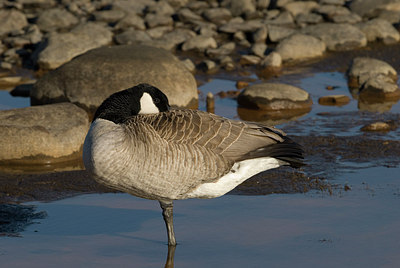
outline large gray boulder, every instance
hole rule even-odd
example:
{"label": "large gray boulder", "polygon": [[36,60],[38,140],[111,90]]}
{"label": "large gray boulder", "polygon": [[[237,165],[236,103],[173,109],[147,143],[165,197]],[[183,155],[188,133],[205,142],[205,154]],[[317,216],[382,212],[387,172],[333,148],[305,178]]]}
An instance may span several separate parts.
{"label": "large gray boulder", "polygon": [[365,34],[355,26],[348,24],[324,23],[308,26],[301,30],[302,33],[308,34],[318,38],[322,40],[326,45],[328,50],[334,51],[341,50],[350,50],[366,46],[367,40]]}
{"label": "large gray boulder", "polygon": [[74,159],[79,159],[81,155],[82,145],[89,128],[89,119],[87,113],[82,109],[70,103],[55,104],[0,111],[0,151],[0,163],[31,164],[44,164],[68,161]]}
{"label": "large gray boulder", "polygon": [[57,69],[48,73],[38,80],[31,93],[31,101],[33,105],[66,101],[74,103],[90,112],[94,112],[104,99],[113,93],[136,85],[140,83],[149,83],[161,89],[169,98],[170,104],[182,107],[197,107],[198,94],[196,82],[193,76],[175,56],[165,50],[152,47],[137,45],[127,45],[94,49],[76,58]]}

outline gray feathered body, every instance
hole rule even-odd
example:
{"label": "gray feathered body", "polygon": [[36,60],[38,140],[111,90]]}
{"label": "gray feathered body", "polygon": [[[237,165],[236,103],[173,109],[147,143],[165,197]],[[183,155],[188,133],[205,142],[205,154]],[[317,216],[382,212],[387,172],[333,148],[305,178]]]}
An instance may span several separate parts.
{"label": "gray feathered body", "polygon": [[99,118],[93,122],[84,144],[84,161],[86,169],[93,174],[98,181],[111,187],[144,198],[162,200],[173,200],[194,197],[192,193],[203,184],[216,182],[220,178],[229,173],[234,172],[233,168],[235,164],[245,160],[263,157],[271,157],[280,158],[287,164],[296,165],[302,157],[302,152],[299,146],[288,139],[278,129],[231,120],[205,112],[190,110],[173,110],[155,114],[141,114],[131,117],[124,122],[119,124]]}

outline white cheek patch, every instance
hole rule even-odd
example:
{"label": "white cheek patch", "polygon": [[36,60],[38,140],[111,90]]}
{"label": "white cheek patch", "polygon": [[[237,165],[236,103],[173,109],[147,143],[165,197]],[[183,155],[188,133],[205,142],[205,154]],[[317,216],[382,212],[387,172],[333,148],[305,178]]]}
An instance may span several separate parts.
{"label": "white cheek patch", "polygon": [[154,103],[152,97],[147,93],[143,93],[143,94],[140,100],[140,109],[139,114],[148,114],[159,113],[159,109],[158,108]]}

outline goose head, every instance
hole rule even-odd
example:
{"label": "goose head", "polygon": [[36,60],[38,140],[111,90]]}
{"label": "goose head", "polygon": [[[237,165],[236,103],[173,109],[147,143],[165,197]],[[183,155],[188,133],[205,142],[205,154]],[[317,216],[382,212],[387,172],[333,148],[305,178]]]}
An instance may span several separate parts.
{"label": "goose head", "polygon": [[168,111],[170,107],[167,96],[157,88],[148,84],[139,84],[139,85],[114,93],[105,100],[103,102],[97,110],[93,119],[94,122],[98,118],[109,120],[117,124],[122,123],[130,117],[140,114],[151,114]]}

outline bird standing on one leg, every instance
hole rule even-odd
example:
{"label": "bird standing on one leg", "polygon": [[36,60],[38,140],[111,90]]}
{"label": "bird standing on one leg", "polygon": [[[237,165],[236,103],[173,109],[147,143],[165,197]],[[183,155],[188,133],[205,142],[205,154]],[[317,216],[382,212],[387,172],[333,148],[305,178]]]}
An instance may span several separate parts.
{"label": "bird standing on one leg", "polygon": [[173,200],[192,198],[214,198],[225,194],[247,179],[263,171],[285,165],[296,167],[302,166],[303,151],[300,146],[285,136],[283,132],[277,129],[263,125],[232,120],[205,112],[194,110],[171,110],[167,98],[159,89],[147,84],[142,84],[113,94],[102,103],[96,112],[91,126],[84,143],[83,158],[85,167],[97,181],[113,188],[143,198],[159,200],[167,228],[169,245],[176,245],[172,222]]}

